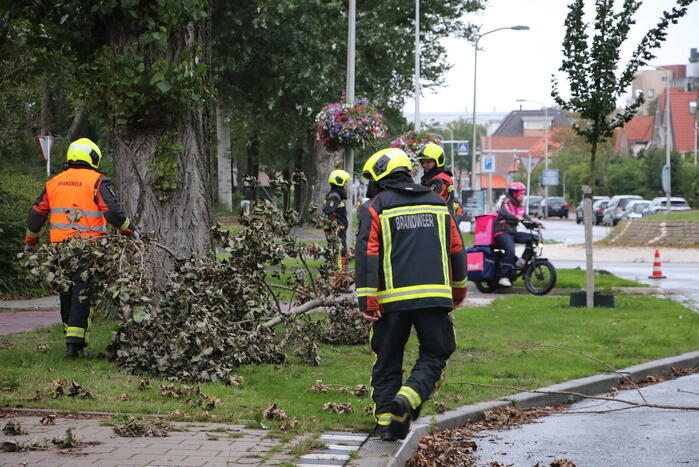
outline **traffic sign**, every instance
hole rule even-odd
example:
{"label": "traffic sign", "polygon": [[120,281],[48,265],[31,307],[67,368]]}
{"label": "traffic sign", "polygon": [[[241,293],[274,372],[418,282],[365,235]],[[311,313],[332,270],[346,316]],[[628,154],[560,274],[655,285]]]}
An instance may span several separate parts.
{"label": "traffic sign", "polygon": [[559,186],[559,170],[557,169],[542,170],[542,186]]}
{"label": "traffic sign", "polygon": [[50,153],[54,138],[53,136],[37,136],[42,154],[44,162],[48,161],[50,158]]}
{"label": "traffic sign", "polygon": [[495,171],[495,156],[493,155],[486,155],[482,156],[482,172],[487,173],[491,173]]}
{"label": "traffic sign", "polygon": [[668,192],[670,191],[670,180],[671,182],[670,176],[671,176],[670,172],[670,168],[668,165],[664,165],[662,169],[661,176],[661,180],[663,191],[667,193]]}
{"label": "traffic sign", "polygon": [[457,154],[460,155],[468,155],[469,153],[469,142],[467,141],[458,141],[457,144]]}
{"label": "traffic sign", "polygon": [[538,162],[538,158],[532,157],[523,156],[519,158],[521,159],[520,160],[523,164],[527,172],[531,172],[534,169]]}

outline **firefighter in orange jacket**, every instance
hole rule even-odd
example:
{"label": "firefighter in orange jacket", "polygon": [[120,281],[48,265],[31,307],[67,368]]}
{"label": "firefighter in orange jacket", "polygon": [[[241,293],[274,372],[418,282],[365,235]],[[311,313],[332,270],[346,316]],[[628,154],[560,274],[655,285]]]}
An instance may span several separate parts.
{"label": "firefighter in orange jacket", "polygon": [[454,214],[454,185],[451,172],[445,169],[445,156],[442,147],[434,143],[428,143],[418,152],[417,157],[423,168],[424,174],[421,180],[421,184],[430,188],[442,197],[453,216]]}
{"label": "firefighter in orange jacket", "polygon": [[[45,183],[44,189],[32,206],[27,217],[27,229],[25,237],[25,251],[30,252],[37,248],[40,230],[48,218],[49,224],[49,238],[52,243],[61,242],[74,235],[90,238],[106,234],[107,222],[117,227],[121,232],[138,238],[138,234],[131,225],[129,218],[124,215],[108,178],[97,171],[102,155],[97,145],[87,138],[82,138],[72,143],[68,148],[66,169]],[[74,358],[83,355],[83,348],[87,346],[87,332],[90,304],[79,296],[88,284],[81,278],[80,271],[75,271],[72,277],[73,285],[69,290],[60,293],[61,314],[66,338],[66,358]]]}
{"label": "firefighter in orange jacket", "polygon": [[[377,152],[368,159],[363,169],[363,176],[369,180],[367,195],[372,198],[359,207],[359,231],[357,235],[355,279],[359,308],[365,319],[372,321],[371,346],[376,355],[371,382],[377,422],[382,440],[404,439],[408,432],[411,419],[417,418],[421,407],[434,390],[455,347],[453,324],[449,312],[464,300],[466,293],[465,253],[460,235],[443,199],[428,187],[414,184],[410,175],[411,164],[407,155],[401,149],[391,148]],[[414,325],[419,339],[420,355],[406,381],[402,381],[402,367],[404,347]]]}
{"label": "firefighter in orange jacket", "polygon": [[[347,239],[346,241],[348,223],[347,212],[345,202],[347,195],[345,188],[347,182],[350,178],[350,174],[343,169],[338,169],[331,172],[329,176],[330,189],[325,198],[323,208],[323,213],[337,224],[338,228],[338,234],[341,245],[338,249],[338,268],[344,271],[347,269]],[[326,228],[325,232],[328,242],[335,242],[336,238],[332,234],[332,228]]]}

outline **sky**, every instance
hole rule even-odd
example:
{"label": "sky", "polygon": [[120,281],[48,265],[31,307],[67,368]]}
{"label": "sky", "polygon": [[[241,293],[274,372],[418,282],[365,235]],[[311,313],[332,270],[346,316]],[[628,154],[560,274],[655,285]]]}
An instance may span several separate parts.
{"label": "sky", "polygon": [[[487,8],[482,13],[466,15],[466,20],[481,25],[482,33],[501,27],[527,25],[531,29],[526,31],[504,30],[488,34],[480,40],[477,61],[477,93],[476,108],[478,112],[504,112],[520,108],[534,109],[543,107],[538,103],[517,103],[516,99],[532,99],[548,105],[554,105],[551,95],[551,75],[557,72],[563,57],[561,50],[568,0],[489,0]],[[473,44],[462,39],[449,38],[444,40],[451,68],[446,75],[446,86],[433,91],[423,90],[420,105],[420,112],[473,112],[473,79],[474,49]],[[652,63],[658,65],[687,64],[691,48],[699,48],[699,2],[691,5],[686,15],[675,25],[670,25],[665,42],[654,52],[657,57]],[[621,64],[625,62],[645,33],[657,24],[663,10],[670,10],[676,3],[672,0],[644,0],[635,17],[636,21],[622,50]],[[414,99],[408,99],[403,110],[409,114],[415,113]],[[593,21],[593,8],[588,8],[586,21]],[[565,75],[558,75],[564,93]],[[593,7],[594,0],[586,0],[586,5]]]}

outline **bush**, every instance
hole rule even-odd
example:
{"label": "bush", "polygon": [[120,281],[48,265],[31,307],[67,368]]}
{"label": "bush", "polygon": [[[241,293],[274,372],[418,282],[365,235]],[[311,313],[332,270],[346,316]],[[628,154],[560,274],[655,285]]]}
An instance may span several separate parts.
{"label": "bush", "polygon": [[4,271],[0,277],[0,295],[21,294],[26,294],[24,282],[20,280],[21,276],[19,265],[16,256],[23,249],[23,240],[26,227],[26,216],[31,204],[41,191],[43,182],[31,176],[5,173],[0,173],[0,270]]}

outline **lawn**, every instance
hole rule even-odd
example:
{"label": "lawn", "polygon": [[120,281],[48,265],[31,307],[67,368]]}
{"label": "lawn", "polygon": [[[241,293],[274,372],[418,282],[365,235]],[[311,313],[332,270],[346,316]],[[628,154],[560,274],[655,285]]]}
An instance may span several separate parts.
{"label": "lawn", "polygon": [[[586,288],[586,271],[579,268],[573,269],[557,269],[557,277],[556,288]],[[603,273],[595,272],[594,280],[596,289],[607,289],[613,287],[648,287],[648,285],[634,281],[623,279],[609,273]]]}
{"label": "lawn", "polygon": [[[317,379],[336,389],[364,384],[368,386],[372,355],[366,346],[321,346],[321,366],[309,367],[293,359],[286,364],[241,367],[237,373],[246,379],[238,388],[211,383],[199,385],[202,392],[220,399],[215,408],[207,412],[187,401],[162,395],[159,388],[165,381],[151,377],[148,388],[139,390],[139,377],[119,371],[113,363],[97,357],[105,348],[115,327],[111,322],[100,322],[93,327],[90,359],[82,361],[63,360],[63,336],[59,326],[28,333],[4,336],[0,344],[0,404],[4,406],[43,407],[68,410],[87,410],[147,414],[172,414],[178,410],[177,418],[227,420],[259,426],[260,413],[273,402],[301,422],[295,431],[316,432],[331,429],[370,430],[374,419],[364,411],[370,402],[368,395],[357,396],[336,390],[323,393],[308,391]],[[509,393],[505,390],[453,384],[466,381],[536,388],[601,372],[603,368],[590,360],[559,350],[522,350],[528,344],[563,345],[595,356],[618,368],[698,349],[696,339],[699,316],[672,301],[650,297],[617,296],[617,308],[580,309],[567,307],[568,298],[517,296],[497,300],[489,306],[460,309],[454,312],[458,349],[450,360],[445,383],[426,406],[422,414],[436,413],[436,403],[447,408],[488,400]],[[49,397],[53,380],[77,381],[95,397],[90,400]],[[321,409],[326,402],[350,402],[355,412],[348,414],[332,414]],[[417,355],[416,342],[413,336],[408,345],[406,364],[412,364]],[[37,390],[43,390],[45,394],[37,398]],[[44,345],[49,347],[43,352],[37,348]]]}
{"label": "lawn", "polygon": [[687,211],[678,211],[672,212],[669,216],[666,214],[656,214],[644,217],[638,220],[647,221],[688,221],[699,222],[699,210],[691,210]]}

